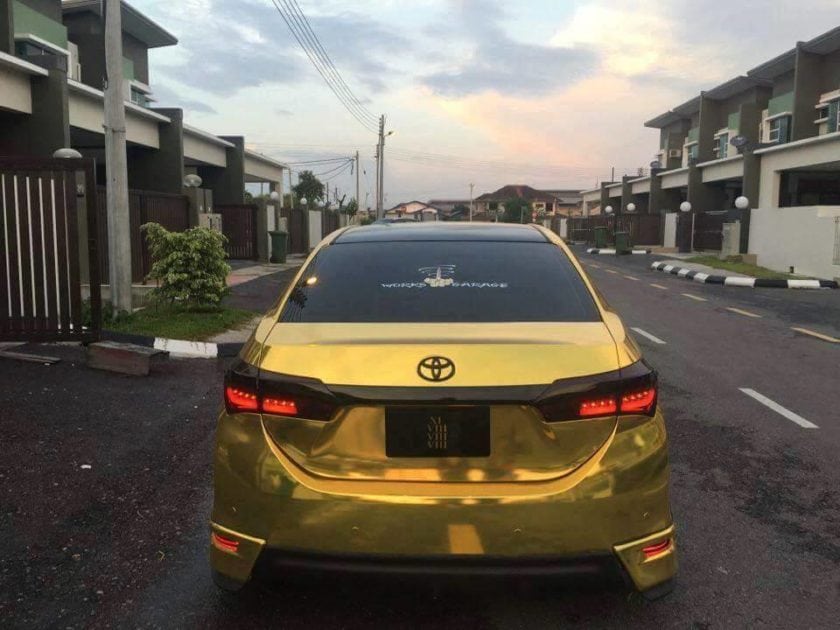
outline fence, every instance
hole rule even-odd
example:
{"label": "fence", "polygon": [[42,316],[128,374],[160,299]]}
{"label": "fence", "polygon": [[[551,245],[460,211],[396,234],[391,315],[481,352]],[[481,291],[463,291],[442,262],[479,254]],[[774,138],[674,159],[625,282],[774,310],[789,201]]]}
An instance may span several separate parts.
{"label": "fence", "polygon": [[[631,241],[635,245],[662,245],[662,216],[658,214],[638,214],[636,215],[579,217],[569,219],[567,226],[567,238],[574,242],[594,243],[594,228],[599,227],[606,227],[608,238],[612,242],[615,232],[629,232]],[[559,223],[555,221],[555,231],[559,232]]]}
{"label": "fence", "polygon": [[[129,192],[129,213],[131,240],[132,282],[144,284],[152,266],[152,257],[141,229],[142,225],[153,222],[159,224],[170,231],[185,231],[190,228],[189,207],[189,199],[185,196],[146,191],[133,190]],[[99,263],[103,278],[106,283],[109,277],[108,227],[107,212],[107,195],[105,187],[99,187],[97,191],[99,212],[98,229],[99,242],[103,244],[99,249]]]}
{"label": "fence", "polygon": [[258,222],[257,217],[258,209],[257,205],[215,205],[215,212],[222,216],[222,228],[224,236],[228,239],[226,250],[229,257],[233,259],[248,259],[253,260],[258,257]]}
{"label": "fence", "polygon": [[[93,160],[73,159],[34,159],[0,158],[0,302],[0,341],[90,341],[98,339],[101,323],[101,304],[97,244],[97,219],[94,165]],[[90,312],[86,319],[82,300],[82,284],[85,280],[90,283]]]}
{"label": "fence", "polygon": [[727,218],[727,214],[724,210],[720,212],[700,212],[695,214],[694,221],[694,236],[693,245],[695,250],[705,250],[720,251],[722,247],[723,229],[723,224]]}
{"label": "fence", "polygon": [[322,221],[322,238],[327,236],[340,228],[340,216],[338,212],[330,211],[324,211]]}

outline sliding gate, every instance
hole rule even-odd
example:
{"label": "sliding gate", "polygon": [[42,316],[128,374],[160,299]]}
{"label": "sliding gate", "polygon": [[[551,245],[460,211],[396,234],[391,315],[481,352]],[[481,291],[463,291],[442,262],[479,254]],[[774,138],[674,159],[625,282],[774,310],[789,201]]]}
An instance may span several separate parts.
{"label": "sliding gate", "polygon": [[[97,202],[93,159],[28,159],[0,157],[0,341],[24,342],[39,341],[92,341],[98,339],[101,325],[101,306],[97,228]],[[83,304],[83,285],[89,285],[90,304]]]}

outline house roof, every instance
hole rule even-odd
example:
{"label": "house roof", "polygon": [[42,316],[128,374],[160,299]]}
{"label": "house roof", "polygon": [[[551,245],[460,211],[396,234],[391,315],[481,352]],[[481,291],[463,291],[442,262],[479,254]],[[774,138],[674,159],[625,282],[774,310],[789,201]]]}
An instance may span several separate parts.
{"label": "house roof", "polygon": [[[401,210],[408,212],[413,212],[422,211],[427,209],[436,211],[441,213],[441,209],[434,206],[429,203],[414,200],[406,202],[400,203],[385,211],[386,213]],[[407,207],[415,204],[421,207],[411,210],[406,210]]]}
{"label": "house roof", "polygon": [[[150,18],[133,7],[126,1],[122,0],[122,25],[123,31],[131,35],[144,43],[150,48],[155,48],[175,45],[179,42],[177,38]],[[102,4],[101,0],[62,0],[62,10],[64,14],[68,14],[84,12],[91,12],[99,16],[103,16]]]}
{"label": "house roof", "polygon": [[476,201],[483,202],[487,201],[494,202],[503,202],[515,198],[520,198],[530,202],[553,202],[557,201],[556,195],[543,191],[538,190],[526,185],[507,185],[494,192],[484,194],[476,198]]}

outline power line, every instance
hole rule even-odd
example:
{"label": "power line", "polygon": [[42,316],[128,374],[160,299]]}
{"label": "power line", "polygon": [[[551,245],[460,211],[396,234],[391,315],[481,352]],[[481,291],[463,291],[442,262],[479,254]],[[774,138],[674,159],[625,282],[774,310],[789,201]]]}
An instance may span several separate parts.
{"label": "power line", "polygon": [[296,9],[299,16],[303,21],[306,31],[311,35],[310,39],[313,40],[317,51],[320,51],[320,58],[325,61],[328,67],[332,69],[332,73],[337,80],[344,93],[354,102],[359,110],[368,118],[373,122],[378,122],[378,118],[371,113],[355,95],[346,83],[319,39],[312,29],[308,19],[299,6],[297,0],[284,0],[284,2],[291,2]]}
{"label": "power line", "polygon": [[286,161],[286,165],[295,165],[316,164],[320,164],[332,162],[344,161],[351,158],[345,157],[328,158],[316,160],[302,161]]}
{"label": "power line", "polygon": [[286,8],[281,7],[277,0],[272,0],[272,3],[280,14],[292,34],[309,59],[312,64],[327,84],[330,89],[352,116],[364,127],[370,131],[376,131],[375,126],[371,120],[372,114],[358,104],[358,99],[353,95],[350,99],[336,82],[319,52],[313,46],[305,28],[301,24],[300,18],[292,10],[288,0],[280,0]]}

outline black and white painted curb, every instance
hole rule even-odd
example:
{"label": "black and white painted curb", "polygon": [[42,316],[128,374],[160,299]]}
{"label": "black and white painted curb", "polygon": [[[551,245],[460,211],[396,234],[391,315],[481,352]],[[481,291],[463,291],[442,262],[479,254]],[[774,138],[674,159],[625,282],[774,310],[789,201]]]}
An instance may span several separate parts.
{"label": "black and white painted curb", "polygon": [[104,330],[101,335],[103,340],[149,347],[168,352],[174,357],[199,358],[228,358],[237,356],[244,345],[243,343],[225,343],[221,344],[159,338],[115,332]]}
{"label": "black and white painted curb", "polygon": [[807,280],[761,279],[746,277],[733,277],[707,274],[686,268],[679,267],[661,262],[654,262],[651,267],[656,270],[701,283],[740,287],[755,288],[813,289],[838,289],[838,283],[834,281],[820,280]]}
{"label": "black and white painted curb", "polygon": [[[618,253],[616,249],[605,249],[591,248],[586,250],[588,254],[599,255],[617,255]],[[642,255],[646,255],[651,254],[651,250],[647,249],[634,249],[627,252],[620,252],[624,254]]]}

